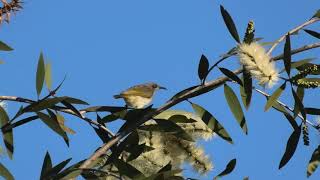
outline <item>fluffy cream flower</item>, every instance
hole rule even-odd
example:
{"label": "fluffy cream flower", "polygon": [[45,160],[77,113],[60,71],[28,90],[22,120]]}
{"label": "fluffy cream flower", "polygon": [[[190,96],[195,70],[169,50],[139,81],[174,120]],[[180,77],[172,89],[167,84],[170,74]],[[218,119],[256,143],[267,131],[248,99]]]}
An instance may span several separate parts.
{"label": "fluffy cream flower", "polygon": [[245,43],[239,45],[238,48],[238,54],[240,61],[241,64],[245,66],[245,68],[249,71],[252,76],[258,80],[260,85],[267,85],[270,89],[279,79],[279,74],[275,66],[274,62],[270,61],[271,57],[266,53],[264,48],[259,44],[257,42],[253,42],[249,44]]}

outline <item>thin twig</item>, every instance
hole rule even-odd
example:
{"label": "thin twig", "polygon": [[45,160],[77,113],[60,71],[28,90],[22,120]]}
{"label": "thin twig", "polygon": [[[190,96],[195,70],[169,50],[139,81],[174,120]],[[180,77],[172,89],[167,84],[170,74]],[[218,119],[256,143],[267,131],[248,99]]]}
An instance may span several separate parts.
{"label": "thin twig", "polygon": [[[311,19],[304,23],[300,25],[288,32],[289,34],[293,34],[297,32],[303,28],[320,20],[320,18],[315,17]],[[271,54],[271,53],[279,43],[283,41],[286,37],[287,33],[286,34],[279,38],[272,46],[268,51],[267,54]]]}
{"label": "thin twig", "polygon": [[[76,116],[83,120],[100,128],[109,134],[110,136],[114,136],[113,132],[111,131],[107,128],[103,126],[97,122],[88,118],[84,116],[81,116],[81,117],[70,109],[63,107],[55,105],[56,106],[51,107],[51,109],[55,110],[69,114]],[[29,104],[37,102],[33,100],[20,97],[12,96],[0,96],[0,100],[12,101],[25,103]],[[81,114],[83,114],[86,112],[84,111],[80,111]]]}

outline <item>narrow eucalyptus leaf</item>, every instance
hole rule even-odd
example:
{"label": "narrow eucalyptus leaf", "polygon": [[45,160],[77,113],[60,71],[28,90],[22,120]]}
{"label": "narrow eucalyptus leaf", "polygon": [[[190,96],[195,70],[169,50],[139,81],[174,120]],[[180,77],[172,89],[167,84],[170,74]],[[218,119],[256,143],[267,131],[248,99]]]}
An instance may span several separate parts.
{"label": "narrow eucalyptus leaf", "polygon": [[45,83],[48,89],[50,90],[52,87],[52,80],[51,69],[51,65],[52,64],[49,63],[45,64]]}
{"label": "narrow eucalyptus leaf", "polygon": [[295,118],[298,114],[300,112],[304,120],[306,120],[306,115],[305,111],[304,106],[301,100],[292,87],[292,92],[295,102],[295,107],[297,107],[293,110],[295,110],[294,112],[294,116]]}
{"label": "narrow eucalyptus leaf", "polygon": [[8,169],[1,163],[0,164],[0,176],[7,180],[14,180],[14,177]]}
{"label": "narrow eucalyptus leaf", "polygon": [[230,33],[235,40],[239,43],[241,43],[236,27],[234,21],[233,22],[232,18],[229,13],[225,10],[223,6],[220,6],[220,10],[224,21]]}
{"label": "narrow eucalyptus leaf", "polygon": [[213,115],[206,110],[202,107],[196,104],[193,103],[191,104],[193,108],[196,113],[209,128],[218,135],[225,140],[230,143],[233,144],[233,143],[232,139],[228,133],[224,128]]}
{"label": "narrow eucalyptus leaf", "polygon": [[[308,58],[300,60],[292,62],[291,63],[291,69],[296,68],[298,68],[306,64],[311,62],[312,61],[316,59],[317,58]],[[286,68],[282,69],[279,73],[281,73],[285,71],[285,69]]]}
{"label": "narrow eucalyptus leaf", "polygon": [[225,169],[214,178],[214,180],[216,180],[221,177],[229,174],[233,171],[236,165],[236,159],[232,159],[227,165]]}
{"label": "narrow eucalyptus leaf", "polygon": [[305,108],[306,115],[307,114],[316,115],[320,115],[320,109],[316,108],[306,107],[308,108]]}
{"label": "narrow eucalyptus leaf", "polygon": [[277,102],[278,98],[280,97],[282,93],[285,89],[286,85],[286,83],[283,84],[269,97],[264,109],[266,111],[271,107],[272,107],[275,102]]}
{"label": "narrow eucalyptus leaf", "polygon": [[240,126],[245,133],[246,134],[248,134],[248,131],[245,117],[242,110],[240,103],[236,95],[230,87],[226,84],[224,86],[224,91],[225,97],[229,106],[230,109],[234,116],[238,122]]}
{"label": "narrow eucalyptus leaf", "polygon": [[279,165],[279,169],[280,169],[287,164],[290,159],[291,159],[294,154],[298,144],[300,138],[301,130],[301,126],[300,124],[299,128],[294,130],[290,136],[287,143],[285,152],[281,160]]}
{"label": "narrow eucalyptus leaf", "polygon": [[224,68],[219,68],[222,73],[226,76],[232,80],[236,82],[240,85],[242,86],[243,85],[242,81],[238,76],[228,69]]}
{"label": "narrow eucalyptus leaf", "polygon": [[37,95],[39,96],[43,87],[44,80],[45,76],[45,66],[43,54],[41,53],[39,58],[38,63],[36,75],[36,85]]}
{"label": "narrow eucalyptus leaf", "polygon": [[246,109],[248,110],[249,107],[251,102],[252,94],[252,78],[250,73],[246,70],[244,66],[243,67],[244,70],[242,80],[243,78],[243,86],[240,86],[240,92],[242,99],[242,101]]}
{"label": "narrow eucalyptus leaf", "polygon": [[207,76],[209,67],[209,62],[207,58],[205,57],[207,56],[202,55],[200,59],[199,65],[198,68],[198,75],[200,80],[202,80]]}
{"label": "narrow eucalyptus leaf", "polygon": [[0,42],[0,51],[11,51],[14,49],[12,48],[5,43],[1,41]]}
{"label": "narrow eucalyptus leaf", "polygon": [[306,29],[304,29],[305,32],[314,37],[320,39],[320,33],[318,33],[318,32]]}
{"label": "narrow eucalyptus leaf", "polygon": [[46,174],[52,167],[52,162],[49,152],[47,152],[44,159],[41,171],[40,179],[42,180],[46,178]]}
{"label": "narrow eucalyptus leaf", "polygon": [[290,38],[290,34],[288,34],[287,33],[286,38],[284,49],[284,58],[283,58],[285,69],[289,77],[290,77],[291,63],[291,47]]}

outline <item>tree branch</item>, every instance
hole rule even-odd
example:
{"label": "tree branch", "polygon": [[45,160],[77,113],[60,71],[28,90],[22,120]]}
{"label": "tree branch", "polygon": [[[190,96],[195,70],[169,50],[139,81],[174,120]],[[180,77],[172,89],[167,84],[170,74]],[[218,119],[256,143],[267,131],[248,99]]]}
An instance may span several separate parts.
{"label": "tree branch", "polygon": [[[300,25],[288,32],[289,34],[293,34],[297,32],[303,28],[320,20],[320,18],[316,17],[312,18],[308,21]],[[271,54],[271,53],[279,43],[283,41],[286,37],[287,33],[286,34],[279,38],[272,46],[268,51],[267,53],[270,54]]]}

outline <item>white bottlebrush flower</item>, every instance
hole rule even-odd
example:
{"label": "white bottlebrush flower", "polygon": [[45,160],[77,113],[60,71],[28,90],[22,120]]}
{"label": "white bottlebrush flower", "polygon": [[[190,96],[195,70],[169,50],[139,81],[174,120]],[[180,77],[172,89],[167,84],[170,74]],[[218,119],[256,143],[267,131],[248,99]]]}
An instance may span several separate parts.
{"label": "white bottlebrush flower", "polygon": [[244,43],[239,45],[238,48],[238,54],[240,61],[241,64],[245,66],[245,68],[249,71],[252,76],[258,80],[260,85],[267,85],[270,89],[279,79],[279,75],[278,71],[275,67],[274,61],[270,61],[271,57],[267,54],[265,50],[261,45],[256,42],[251,42],[253,43],[249,44]]}

